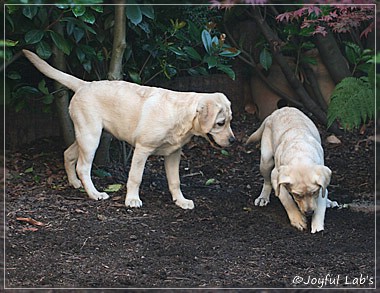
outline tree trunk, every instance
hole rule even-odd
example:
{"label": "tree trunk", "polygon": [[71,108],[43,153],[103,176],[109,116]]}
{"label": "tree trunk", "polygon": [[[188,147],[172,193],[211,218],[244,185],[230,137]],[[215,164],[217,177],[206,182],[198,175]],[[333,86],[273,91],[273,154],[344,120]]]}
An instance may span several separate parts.
{"label": "tree trunk", "polygon": [[342,79],[351,75],[348,64],[346,60],[343,56],[339,49],[338,45],[333,35],[329,32],[325,37],[320,34],[316,34],[315,39],[315,43],[319,51],[320,55],[332,78],[337,85]]}
{"label": "tree trunk", "polygon": [[[269,26],[261,14],[260,7],[257,6],[253,8],[251,16],[253,17],[259,27],[265,38],[268,42],[270,44],[270,48],[274,58],[279,65],[287,80],[301,100],[305,108],[313,114],[323,125],[327,125],[327,116],[325,112],[314,101],[309,95],[300,81],[295,75],[290,68],[291,68],[285,59],[281,52],[281,46],[282,42]],[[331,132],[340,133],[340,131],[335,122],[330,128]]]}
{"label": "tree trunk", "polygon": [[[126,46],[126,25],[125,6],[123,5],[125,1],[121,0],[118,0],[114,2],[116,3],[115,10],[115,16],[114,35],[113,44],[112,55],[110,63],[110,68],[107,76],[109,80],[122,80],[122,62],[124,53]],[[110,159],[109,150],[112,139],[112,135],[105,131],[103,131],[100,143],[94,161],[95,164],[99,166],[104,166],[110,163]]]}
{"label": "tree trunk", "polygon": [[[70,102],[69,91],[64,86],[57,82],[55,82],[55,89],[58,91],[55,95],[55,99],[54,99],[57,111],[58,118],[62,136],[64,140],[65,145],[67,147],[73,143],[75,139],[75,134],[73,124],[68,110],[69,102]],[[55,46],[53,48],[54,55],[53,62],[53,66],[62,71],[66,72],[66,66],[64,53]],[[61,24],[57,23],[54,29],[58,34],[63,35],[63,28]]]}

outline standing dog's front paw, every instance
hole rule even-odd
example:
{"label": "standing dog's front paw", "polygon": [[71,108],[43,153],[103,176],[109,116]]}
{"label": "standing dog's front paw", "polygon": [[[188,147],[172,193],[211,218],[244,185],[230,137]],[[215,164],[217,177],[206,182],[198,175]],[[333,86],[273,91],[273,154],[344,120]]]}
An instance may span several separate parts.
{"label": "standing dog's front paw", "polygon": [[128,198],[128,197],[127,195],[125,202],[126,207],[139,208],[142,206],[142,201],[137,197],[138,198],[132,197],[134,198]]}
{"label": "standing dog's front paw", "polygon": [[108,199],[109,197],[109,195],[107,193],[103,192],[99,192],[97,193],[89,194],[89,196],[91,199],[98,200]]}
{"label": "standing dog's front paw", "polygon": [[307,223],[306,218],[300,213],[298,213],[294,215],[289,215],[290,222],[292,226],[293,226],[299,230],[302,231],[307,229]]}
{"label": "standing dog's front paw", "polygon": [[177,200],[176,199],[175,204],[183,209],[194,209],[194,204],[192,200],[182,199],[181,200]]}

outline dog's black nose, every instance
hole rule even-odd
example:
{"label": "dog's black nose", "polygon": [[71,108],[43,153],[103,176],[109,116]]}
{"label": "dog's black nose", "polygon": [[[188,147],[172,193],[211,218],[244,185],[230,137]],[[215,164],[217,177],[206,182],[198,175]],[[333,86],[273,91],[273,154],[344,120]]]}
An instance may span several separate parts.
{"label": "dog's black nose", "polygon": [[305,214],[307,217],[311,217],[314,213],[314,210],[309,210],[305,212]]}
{"label": "dog's black nose", "polygon": [[231,136],[229,139],[229,143],[232,144],[236,141],[235,137]]}

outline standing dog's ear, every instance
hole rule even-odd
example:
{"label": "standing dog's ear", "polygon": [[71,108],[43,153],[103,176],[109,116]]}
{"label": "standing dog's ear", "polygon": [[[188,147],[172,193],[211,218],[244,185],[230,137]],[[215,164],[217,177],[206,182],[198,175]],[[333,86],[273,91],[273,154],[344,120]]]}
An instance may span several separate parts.
{"label": "standing dog's ear", "polygon": [[197,108],[197,112],[199,124],[201,128],[201,131],[205,134],[209,133],[214,126],[216,119],[217,116],[221,109],[212,99],[208,98],[203,98],[205,99],[201,99],[199,103]]}
{"label": "standing dog's ear", "polygon": [[330,182],[332,171],[327,167],[323,165],[317,165],[319,166],[315,166],[314,173],[314,182],[322,188],[322,197],[325,197],[326,191],[326,189]]}
{"label": "standing dog's ear", "polygon": [[291,184],[291,178],[289,175],[290,168],[287,166],[281,166],[278,168],[277,185],[275,189],[275,195],[278,196],[280,195],[280,188],[282,184]]}

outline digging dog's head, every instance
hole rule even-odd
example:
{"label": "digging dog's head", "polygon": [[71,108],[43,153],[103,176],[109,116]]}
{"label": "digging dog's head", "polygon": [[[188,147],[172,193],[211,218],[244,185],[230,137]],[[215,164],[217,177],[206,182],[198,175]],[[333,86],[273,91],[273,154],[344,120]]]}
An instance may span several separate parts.
{"label": "digging dog's head", "polygon": [[197,135],[204,137],[215,148],[220,149],[229,146],[235,142],[235,138],[230,126],[230,123],[232,118],[231,103],[223,93],[216,93],[214,94],[205,94],[200,100],[197,107],[197,112],[194,123],[194,129]]}
{"label": "digging dog's head", "polygon": [[280,166],[278,170],[277,187],[275,188],[277,197],[279,194],[281,185],[284,186],[287,191],[292,197],[298,206],[299,210],[306,216],[308,217],[312,216],[317,208],[319,195],[325,198],[327,186],[330,182],[331,175],[331,171],[328,167],[321,165],[312,165],[310,166]]}

